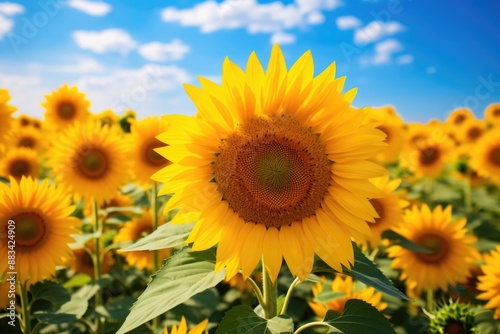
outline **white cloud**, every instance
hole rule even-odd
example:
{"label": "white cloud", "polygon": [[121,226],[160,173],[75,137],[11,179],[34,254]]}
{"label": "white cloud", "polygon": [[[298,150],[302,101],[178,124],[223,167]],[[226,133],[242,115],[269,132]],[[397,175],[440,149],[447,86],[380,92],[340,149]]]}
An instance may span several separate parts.
{"label": "white cloud", "polygon": [[20,86],[25,88],[35,86],[40,83],[40,77],[33,75],[20,75],[12,74],[0,73],[0,87],[4,87],[10,90],[11,89]]}
{"label": "white cloud", "polygon": [[116,69],[100,75],[84,75],[78,80],[77,84],[80,89],[88,94],[92,101],[93,105],[93,110],[98,110],[110,108],[119,113],[129,108],[134,109],[152,99],[159,93],[181,88],[183,83],[189,82],[190,77],[185,69],[175,66],[161,66],[149,64],[137,69]]}
{"label": "white cloud", "polygon": [[0,4],[0,13],[3,14],[11,16],[12,15],[20,14],[24,13],[24,8],[21,4],[8,2],[3,2],[1,3]]}
{"label": "white cloud", "polygon": [[94,16],[103,16],[107,14],[112,10],[112,6],[105,2],[99,1],[77,0],[69,0],[67,4],[71,7],[81,11],[89,15]]}
{"label": "white cloud", "polygon": [[364,27],[359,28],[355,31],[354,38],[354,42],[359,45],[360,44],[366,44],[378,41],[384,38],[384,37],[393,35],[405,29],[399,22],[393,21],[389,22],[377,21],[373,21]]}
{"label": "white cloud", "polygon": [[399,56],[396,60],[396,62],[401,65],[413,63],[414,59],[413,55],[407,54]]}
{"label": "white cloud", "polygon": [[336,23],[338,29],[343,30],[348,30],[357,28],[361,26],[362,22],[357,18],[353,16],[342,16],[337,18]]}
{"label": "white cloud", "polygon": [[139,47],[138,51],[141,56],[150,61],[171,61],[183,59],[186,54],[190,51],[190,47],[178,39],[174,39],[171,43],[166,44],[158,42],[153,42],[142,45]]}
{"label": "white cloud", "polygon": [[202,33],[209,33],[225,29],[246,28],[249,33],[277,33],[287,29],[310,24],[320,24],[325,20],[322,11],[332,10],[341,5],[340,0],[297,0],[293,3],[287,4],[277,1],[262,4],[255,0],[226,0],[220,3],[210,0],[195,5],[186,9],[178,9],[174,7],[167,7],[162,12],[162,19],[166,22],[176,22],[184,26],[199,27]]}
{"label": "white cloud", "polygon": [[282,32],[277,32],[272,35],[270,40],[271,44],[276,44],[274,43],[283,44],[292,44],[296,42],[296,37],[295,35]]}
{"label": "white cloud", "polygon": [[101,31],[87,31],[79,30],[73,32],[73,38],[80,48],[90,50],[97,53],[118,52],[122,54],[126,54],[137,47],[137,44],[128,33],[120,29],[106,29]]}
{"label": "white cloud", "polygon": [[403,50],[403,47],[399,41],[395,39],[390,39],[380,42],[375,45],[374,52],[375,52],[373,56],[367,56],[360,58],[361,65],[380,65],[387,64],[391,63],[393,54],[394,54]]}
{"label": "white cloud", "polygon": [[93,59],[82,59],[72,64],[48,65],[47,64],[33,63],[28,65],[28,68],[33,71],[39,71],[57,73],[77,74],[90,73],[96,73],[105,71],[105,67],[99,62]]}
{"label": "white cloud", "polygon": [[1,14],[0,15],[0,40],[2,40],[5,35],[9,33],[12,29],[14,25],[14,23],[12,19],[6,17]]}

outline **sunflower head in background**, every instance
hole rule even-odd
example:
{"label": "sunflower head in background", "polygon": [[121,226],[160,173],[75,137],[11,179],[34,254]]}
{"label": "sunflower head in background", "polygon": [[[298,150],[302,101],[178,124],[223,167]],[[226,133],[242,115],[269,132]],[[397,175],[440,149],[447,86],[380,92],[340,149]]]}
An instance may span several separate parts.
{"label": "sunflower head in background", "polygon": [[116,114],[111,109],[107,109],[100,113],[93,116],[94,118],[99,120],[103,126],[111,126],[115,125],[119,123],[120,117]]}
{"label": "sunflower head in background", "polygon": [[478,279],[477,289],[482,292],[477,297],[478,299],[487,301],[485,307],[494,310],[494,319],[500,319],[500,265],[499,267],[500,259],[500,245],[497,245],[496,248],[484,256],[485,264],[480,267],[484,275],[479,276]]}
{"label": "sunflower head in background", "polygon": [[446,122],[449,126],[454,127],[456,128],[461,126],[465,121],[470,119],[474,119],[475,117],[471,110],[466,108],[457,108],[452,111],[449,115],[446,120]]}
{"label": "sunflower head in background", "polygon": [[367,198],[384,197],[383,192],[370,183],[369,179],[388,174],[384,168],[370,161],[386,147],[384,133],[368,120],[365,110],[350,107],[357,90],[351,90],[342,94],[345,77],[335,79],[335,62],[315,77],[311,52],[305,52],[288,70],[281,49],[275,44],[265,71],[254,52],[249,56],[245,72],[226,57],[222,71],[222,86],[200,77],[201,88],[190,85],[184,87],[198,109],[196,117],[176,115],[165,116],[170,128],[157,138],[169,145],[156,150],[172,163],[154,175],[153,179],[165,183],[159,195],[175,193],[167,203],[165,210],[180,209],[172,221],[173,225],[198,221],[186,242],[193,242],[193,250],[205,250],[217,244],[216,271],[226,268],[226,279],[230,279],[241,269],[245,278],[252,273],[262,257],[270,278],[275,282],[284,258],[292,274],[303,280],[311,272],[315,253],[334,269],[341,271],[343,265],[350,268],[354,260],[351,237],[369,236],[372,232],[365,221],[373,222],[377,214]]}
{"label": "sunflower head in background", "polygon": [[96,200],[99,204],[114,197],[118,190],[122,186],[129,180],[128,167],[126,156],[126,144],[120,131],[116,128],[101,125],[97,120],[84,123],[77,123],[64,131],[54,140],[52,152],[49,158],[49,164],[52,168],[52,172],[55,179],[68,193],[72,193],[78,198],[83,198],[87,200]]}
{"label": "sunflower head in background", "polygon": [[479,175],[489,179],[498,185],[500,185],[500,132],[496,130],[490,130],[479,139],[475,144],[471,154],[470,164],[473,169],[476,170]]}
{"label": "sunflower head in background", "polygon": [[451,302],[440,307],[438,311],[430,316],[431,320],[429,328],[431,334],[465,333],[463,334],[472,333],[476,333],[475,326],[476,325],[475,318],[475,314],[470,305],[462,304],[458,302],[449,301]]}
{"label": "sunflower head in background", "polygon": [[400,280],[405,280],[410,289],[414,289],[417,296],[423,291],[430,289],[447,291],[449,286],[465,282],[469,276],[472,263],[480,258],[479,252],[472,244],[478,240],[468,234],[465,217],[456,221],[452,221],[452,209],[451,204],[444,209],[438,205],[432,212],[426,204],[422,204],[420,208],[415,205],[405,211],[403,222],[396,231],[414,243],[428,250],[428,253],[419,253],[409,250],[397,245],[388,248],[388,256],[393,259],[391,267],[402,270]]}
{"label": "sunflower head in background", "polygon": [[179,328],[175,323],[171,328],[171,331],[168,330],[167,325],[165,325],[163,333],[166,334],[208,334],[208,331],[205,329],[208,323],[208,319],[205,320],[188,330],[188,326],[186,320],[184,316],[183,315],[179,324]]}
{"label": "sunflower head in background", "polygon": [[[15,224],[16,248],[16,265],[17,277],[20,282],[28,281],[28,286],[55,275],[57,265],[63,265],[68,258],[72,258],[72,252],[68,245],[75,240],[69,235],[79,233],[77,228],[80,224],[80,220],[70,216],[75,207],[70,205],[70,198],[46,180],[39,184],[36,179],[23,177],[19,183],[14,179],[10,178],[10,186],[0,183],[0,230],[4,236],[8,234],[9,224]],[[7,270],[7,256],[3,256],[0,260],[0,274],[13,270]],[[7,244],[8,238],[0,238],[0,250],[3,254],[7,254]]]}
{"label": "sunflower head in background", "polygon": [[20,147],[22,148],[14,148],[9,150],[6,154],[4,158],[0,160],[0,176],[7,178],[12,177],[18,181],[20,181],[23,176],[35,178],[38,178],[40,171],[39,155],[36,151],[28,148]]}
{"label": "sunflower head in background", "polygon": [[169,161],[155,151],[158,148],[166,145],[155,137],[167,131],[168,125],[163,118],[153,117],[149,117],[140,121],[132,121],[128,145],[128,159],[131,163],[131,171],[133,175],[132,179],[145,188],[149,187],[153,181],[151,179],[152,175],[169,164]]}
{"label": "sunflower head in background", "polygon": [[484,118],[487,123],[494,126],[495,127],[500,126],[500,103],[495,103],[491,104],[485,109],[484,114]]}
{"label": "sunflower head in background", "polygon": [[406,168],[412,172],[418,177],[427,177],[436,178],[442,173],[447,162],[451,161],[451,154],[453,145],[449,139],[445,137],[441,137],[439,140],[431,139],[432,138],[420,141],[416,144],[414,148],[408,150],[401,156],[400,165]]}
{"label": "sunflower head in background", "polygon": [[66,83],[57,90],[45,96],[47,100],[41,104],[45,109],[44,115],[46,124],[55,130],[59,130],[75,123],[85,121],[90,114],[89,112],[90,102],[86,98],[84,93],[80,92],[76,86],[69,87]]}

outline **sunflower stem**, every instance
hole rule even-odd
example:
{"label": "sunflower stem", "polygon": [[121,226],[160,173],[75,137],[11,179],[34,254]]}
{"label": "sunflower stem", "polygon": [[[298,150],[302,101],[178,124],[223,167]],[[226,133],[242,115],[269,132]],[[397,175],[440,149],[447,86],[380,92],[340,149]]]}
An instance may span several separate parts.
{"label": "sunflower stem", "polygon": [[[101,278],[101,261],[100,242],[101,240],[99,232],[100,232],[100,228],[98,212],[98,205],[96,200],[93,200],[92,204],[92,208],[94,224],[94,233],[97,233],[98,235],[95,239],[94,264],[94,276],[96,282],[99,282]],[[95,325],[96,333],[101,334],[103,330],[104,320],[105,319],[96,314]],[[95,309],[102,305],[102,296],[100,288],[95,295]]]}
{"label": "sunflower stem", "polygon": [[301,283],[300,279],[297,277],[296,277],[290,286],[285,297],[285,298],[280,315],[286,314],[287,308],[291,298],[292,293],[294,289],[297,285]]}
{"label": "sunflower stem", "polygon": [[427,291],[427,309],[431,312],[435,311],[434,310],[434,292],[432,288],[429,288]]}
{"label": "sunflower stem", "polygon": [[[153,225],[153,232],[158,228],[158,202],[157,191],[158,186],[156,182],[153,181],[151,191],[151,198],[150,200],[152,213]],[[157,272],[159,268],[159,255],[158,250],[153,250],[153,274]],[[159,328],[160,324],[160,316],[153,318],[153,331],[155,331]]]}
{"label": "sunflower stem", "polygon": [[277,315],[277,284],[272,281],[267,271],[265,265],[263,257],[262,259],[262,264],[263,286],[264,304],[262,306],[264,310],[266,319],[271,319]]}
{"label": "sunflower stem", "polygon": [[259,304],[264,305],[265,303],[265,301],[261,290],[257,283],[250,277],[248,277],[247,280],[252,287],[257,297]]}
{"label": "sunflower stem", "polygon": [[312,323],[308,323],[304,325],[303,325],[297,329],[294,333],[294,334],[298,334],[305,330],[306,329],[313,327],[320,326],[325,326],[329,327],[331,326],[324,322],[310,322]]}
{"label": "sunflower stem", "polygon": [[425,180],[425,202],[432,208],[433,197],[433,193],[434,181],[431,177],[426,177]]}
{"label": "sunflower stem", "polygon": [[472,212],[472,206],[471,187],[471,175],[470,170],[468,170],[464,182],[464,199],[465,209],[467,214],[471,214]]}
{"label": "sunflower stem", "polygon": [[26,285],[26,282],[22,283],[18,281],[19,288],[21,293],[20,294],[22,310],[22,320],[23,318],[22,330],[24,334],[31,334],[31,316],[28,298],[28,293]]}

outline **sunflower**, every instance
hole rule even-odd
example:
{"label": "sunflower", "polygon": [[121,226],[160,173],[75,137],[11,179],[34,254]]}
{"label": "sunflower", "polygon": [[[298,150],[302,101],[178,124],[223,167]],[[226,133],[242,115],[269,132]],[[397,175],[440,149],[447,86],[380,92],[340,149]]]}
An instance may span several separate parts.
{"label": "sunflower", "polygon": [[[186,320],[183,315],[180,322],[178,329],[175,323],[171,329],[171,334],[203,334],[203,333],[207,334],[209,333],[205,329],[208,323],[208,319],[205,320],[200,323],[188,331],[187,322],[186,324]],[[166,325],[165,325],[163,334],[169,334],[169,332]]]}
{"label": "sunflower", "polygon": [[20,148],[16,148],[9,150],[4,158],[0,163],[0,176],[7,178],[11,176],[19,181],[22,176],[30,176],[36,179],[39,175],[40,167],[37,151],[22,147]]}
{"label": "sunflower", "polygon": [[[125,242],[133,241],[134,242],[153,232],[153,221],[152,212],[149,210],[144,210],[142,215],[133,219],[125,224],[114,238],[114,243]],[[131,251],[124,253],[127,261],[130,265],[134,265],[139,269],[146,269],[150,271],[153,269],[153,251]],[[172,250],[168,249],[162,249],[158,251],[159,253],[159,259],[163,260],[170,256]],[[158,226],[159,226],[165,223],[164,216],[159,216]]]}
{"label": "sunflower", "polygon": [[473,119],[475,118],[474,115],[471,110],[470,110],[466,108],[457,108],[452,111],[449,115],[446,121],[447,124],[457,127],[463,124],[466,120]]}
{"label": "sunflower", "polygon": [[9,133],[7,141],[8,142],[8,146],[18,148],[22,147],[32,149],[38,152],[43,152],[45,147],[41,132],[37,129],[32,127],[24,127],[22,128],[14,129]]}
{"label": "sunflower", "polygon": [[408,206],[408,202],[402,199],[400,194],[394,194],[394,191],[398,188],[401,183],[401,179],[391,180],[387,176],[369,180],[372,183],[384,192],[385,197],[375,198],[370,199],[370,202],[375,209],[379,217],[380,218],[375,218],[375,222],[369,225],[372,233],[371,237],[361,240],[357,240],[365,244],[369,244],[373,248],[377,248],[381,239],[381,234],[386,230],[393,230],[402,222],[403,208]]}
{"label": "sunflower", "polygon": [[162,168],[166,167],[170,162],[154,150],[165,145],[155,137],[166,131],[168,126],[164,120],[157,117],[149,117],[141,121],[133,121],[131,125],[131,130],[129,138],[129,156],[128,160],[131,161],[131,170],[133,175],[133,179],[144,187],[148,187],[153,182],[149,177]]}
{"label": "sunflower", "polygon": [[399,246],[391,246],[388,250],[389,257],[394,258],[391,267],[402,270],[401,279],[406,280],[409,287],[414,288],[417,295],[428,289],[435,290],[439,288],[445,291],[449,290],[447,285],[465,282],[470,274],[471,263],[477,260],[480,256],[477,250],[472,244],[476,241],[475,237],[467,235],[466,218],[451,222],[452,208],[450,204],[443,210],[441,206],[437,206],[432,212],[426,204],[422,204],[420,210],[416,205],[404,212],[404,221],[396,231],[414,243],[428,249],[432,253],[417,253]]}
{"label": "sunflower", "polygon": [[12,118],[12,114],[18,109],[8,104],[10,97],[8,90],[0,89],[0,147],[4,141],[4,136],[11,128]]}
{"label": "sunflower", "polygon": [[[312,289],[314,297],[314,301],[308,303],[311,308],[319,318],[323,318],[328,310],[332,310],[341,313],[344,311],[344,307],[346,302],[351,299],[357,299],[365,301],[375,307],[380,311],[383,311],[387,306],[387,304],[381,301],[382,297],[382,293],[377,291],[372,287],[366,287],[361,284],[356,284],[350,276],[341,275],[337,274],[331,283],[322,278],[324,282],[315,284]],[[331,292],[329,291],[340,294],[336,299],[327,299],[321,298],[321,292]]]}
{"label": "sunflower", "polygon": [[500,103],[495,103],[491,104],[485,109],[484,114],[484,118],[486,122],[494,126],[499,126],[500,124]]}
{"label": "sunflower", "polygon": [[[85,243],[85,248],[81,249],[77,249],[73,250],[74,257],[68,263],[73,271],[76,273],[82,273],[94,278],[95,273],[94,268],[94,263],[91,255],[95,249],[95,244],[94,240]],[[114,263],[113,255],[110,251],[106,252],[102,261],[101,262],[101,273],[105,274],[109,272]]]}
{"label": "sunflower", "polygon": [[23,114],[22,114],[17,117],[17,121],[20,127],[24,127],[31,126],[32,124],[32,120],[30,116]]}
{"label": "sunflower", "polygon": [[[78,232],[77,226],[81,223],[78,219],[70,216],[75,207],[70,205],[70,198],[46,180],[39,184],[35,179],[23,177],[19,183],[14,179],[10,178],[10,187],[4,184],[0,184],[0,230],[4,231],[5,235],[15,226],[16,261],[15,268],[17,272],[17,279],[22,282],[29,279],[30,285],[49,277],[55,274],[56,266],[64,263],[65,259],[72,257],[72,252],[67,244],[74,241],[70,235]],[[13,270],[8,265],[6,255],[0,259],[0,273]],[[8,238],[1,238],[0,243],[0,253],[8,254]]]}
{"label": "sunflower", "polygon": [[114,197],[120,187],[128,181],[128,164],[126,158],[126,145],[117,129],[106,126],[102,127],[99,122],[92,121],[82,124],[78,123],[66,130],[54,143],[53,152],[49,163],[52,167],[54,177],[66,191],[90,200],[93,199],[100,203]]}
{"label": "sunflower", "polygon": [[114,113],[111,109],[107,109],[93,117],[97,119],[101,122],[102,125],[106,125],[111,126],[117,124],[119,121],[120,117]]}
{"label": "sunflower", "polygon": [[430,138],[431,136],[429,128],[425,125],[420,123],[412,123],[406,125],[406,132],[405,146],[409,149],[415,148],[419,144],[424,141]]}
{"label": "sunflower", "polygon": [[457,133],[457,138],[461,144],[469,144],[474,143],[483,135],[484,135],[487,130],[487,124],[483,121],[478,120],[474,119],[470,119],[463,122],[462,126],[459,129]]}
{"label": "sunflower", "polygon": [[335,63],[313,79],[313,60],[309,50],[288,71],[280,47],[274,45],[266,73],[254,52],[249,58],[246,73],[228,59],[224,60],[222,86],[200,77],[202,89],[189,85],[184,86],[198,109],[197,117],[176,115],[166,116],[170,125],[169,130],[157,138],[169,145],[156,150],[173,163],[154,175],[153,179],[166,183],[159,194],[176,193],[166,204],[166,212],[176,207],[181,209],[172,220],[173,224],[198,221],[186,242],[194,242],[193,250],[207,249],[218,243],[216,271],[226,267],[226,278],[230,279],[241,269],[245,277],[250,275],[262,257],[271,279],[275,282],[284,257],[292,274],[303,280],[311,272],[315,251],[328,265],[340,271],[354,262],[351,236],[371,235],[366,221],[373,221],[377,215],[367,198],[384,196],[382,192],[370,183],[368,179],[385,175],[387,170],[369,160],[385,148],[383,133],[367,120],[365,111],[349,107],[356,90],[341,94],[345,78],[334,79]]}
{"label": "sunflower", "polygon": [[383,107],[379,108],[369,109],[368,114],[373,121],[381,123],[377,128],[386,134],[385,142],[389,145],[381,153],[376,156],[376,161],[382,164],[390,164],[398,161],[400,153],[404,143],[405,133],[403,127],[403,123],[392,107]]}
{"label": "sunflower", "polygon": [[66,84],[65,84],[56,91],[53,91],[50,95],[46,95],[46,101],[41,104],[45,109],[45,113],[44,115],[46,123],[58,129],[65,127],[72,124],[77,121],[84,121],[89,115],[90,102],[86,99],[85,94],[80,92],[76,86],[70,87]]}
{"label": "sunflower", "polygon": [[500,263],[500,245],[497,245],[495,250],[492,250],[491,253],[485,255],[485,264],[481,266],[484,275],[478,277],[479,282],[476,287],[482,292],[476,297],[479,299],[488,301],[484,307],[495,310],[494,317],[496,319],[500,319],[500,268],[498,264]]}
{"label": "sunflower", "polygon": [[436,177],[440,175],[443,170],[445,165],[450,159],[450,153],[453,146],[447,138],[443,138],[440,141],[429,139],[419,142],[414,149],[406,151],[400,162],[401,166],[405,167],[411,171],[414,172],[417,177],[427,176],[428,177]]}
{"label": "sunflower", "polygon": [[490,179],[500,185],[500,132],[496,131],[488,131],[477,143],[471,153],[470,163],[472,168],[476,170],[479,175]]}
{"label": "sunflower", "polygon": [[474,310],[468,305],[457,302],[450,301],[450,303],[443,306],[434,314],[430,315],[431,320],[429,327],[431,334],[443,334],[456,333],[461,334],[476,333],[475,324],[476,326]]}

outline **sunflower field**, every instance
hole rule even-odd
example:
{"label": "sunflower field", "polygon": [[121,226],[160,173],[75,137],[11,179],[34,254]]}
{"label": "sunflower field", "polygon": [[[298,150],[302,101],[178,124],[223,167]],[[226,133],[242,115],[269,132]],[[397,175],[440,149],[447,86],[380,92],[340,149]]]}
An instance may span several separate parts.
{"label": "sunflower field", "polygon": [[280,47],[275,43],[267,65],[252,52],[244,69],[227,58],[222,63],[222,85],[200,76],[198,85],[185,84],[185,91],[198,110],[195,116],[168,114],[138,120],[133,109],[119,116],[110,109],[98,114],[90,113],[90,102],[79,87],[64,85],[40,97],[45,112],[43,121],[16,112],[7,87],[0,89],[0,332],[32,334],[70,333],[121,334],[129,333],[214,334],[342,333],[347,334],[500,333],[500,103],[489,105],[480,120],[469,109],[455,109],[444,122],[432,120],[425,124],[404,122],[392,106],[358,108],[352,104],[357,90],[344,91],[345,77],[337,77],[335,62],[315,76],[313,56],[308,50],[292,64],[286,64]]}

